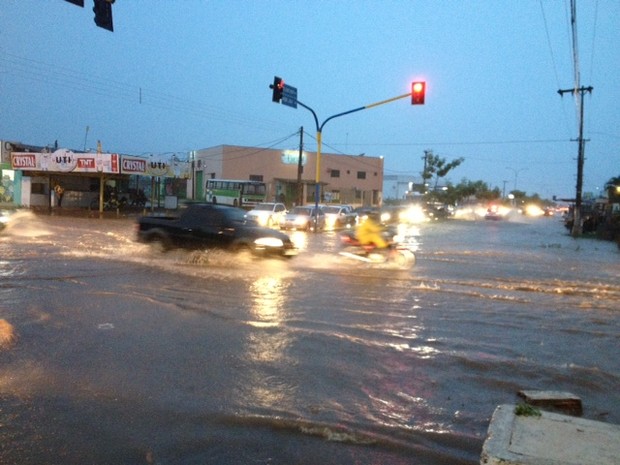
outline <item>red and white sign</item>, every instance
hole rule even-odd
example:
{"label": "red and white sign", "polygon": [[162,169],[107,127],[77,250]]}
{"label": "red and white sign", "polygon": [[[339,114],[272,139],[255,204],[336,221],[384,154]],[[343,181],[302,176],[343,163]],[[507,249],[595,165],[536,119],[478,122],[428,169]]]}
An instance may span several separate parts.
{"label": "red and white sign", "polygon": [[135,157],[127,156],[123,156],[121,162],[121,173],[126,174],[146,174],[147,159]]}
{"label": "red and white sign", "polygon": [[75,153],[66,149],[59,149],[52,153],[11,152],[11,164],[13,169],[25,171],[38,171],[64,173],[86,173],[127,174],[151,176],[176,177],[189,178],[189,166],[188,162],[149,159],[131,156],[123,156],[113,153]]}
{"label": "red and white sign", "polygon": [[11,159],[12,168],[27,171],[39,171],[69,173],[98,173],[119,174],[119,155],[106,153],[101,154],[87,153],[76,153],[63,149],[50,153],[12,152]]}

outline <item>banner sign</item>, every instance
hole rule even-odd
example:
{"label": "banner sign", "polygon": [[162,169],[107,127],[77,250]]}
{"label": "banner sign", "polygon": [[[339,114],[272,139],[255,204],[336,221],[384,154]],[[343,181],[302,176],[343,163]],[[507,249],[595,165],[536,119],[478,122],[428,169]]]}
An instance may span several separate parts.
{"label": "banner sign", "polygon": [[75,153],[69,150],[59,149],[52,153],[16,152],[11,152],[11,165],[13,169],[25,171],[39,171],[65,173],[90,173],[121,174],[152,176],[186,178],[190,177],[189,163],[176,160],[160,160],[106,153]]}
{"label": "banner sign", "polygon": [[39,171],[69,173],[96,173],[119,174],[119,155],[106,153],[77,153],[64,149],[59,149],[52,153],[16,152],[11,152],[11,164],[13,169],[28,171]]}
{"label": "banner sign", "polygon": [[189,163],[180,161],[174,159],[170,160],[151,158],[148,159],[139,157],[127,156],[121,156],[121,173],[126,174],[133,174],[151,176],[185,178],[189,178],[190,174]]}
{"label": "banner sign", "polygon": [[[283,150],[281,153],[281,162],[284,164],[292,164],[297,165],[299,162],[299,150]],[[302,166],[305,166],[307,162],[307,156],[306,152],[302,151],[302,161],[301,159]]]}

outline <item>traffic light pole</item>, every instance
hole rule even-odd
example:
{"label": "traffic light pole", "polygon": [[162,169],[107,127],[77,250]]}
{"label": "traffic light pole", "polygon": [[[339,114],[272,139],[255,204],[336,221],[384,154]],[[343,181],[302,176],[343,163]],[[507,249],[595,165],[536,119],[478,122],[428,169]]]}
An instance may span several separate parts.
{"label": "traffic light pole", "polygon": [[408,93],[399,96],[367,105],[347,111],[333,115],[328,118],[320,125],[316,113],[312,108],[297,100],[296,103],[311,112],[314,118],[317,135],[317,152],[316,163],[315,186],[315,208],[317,213],[315,216],[315,233],[317,230],[318,212],[320,196],[320,175],[322,139],[322,132],[323,128],[327,122],[333,119],[353,113],[385,104],[404,98],[409,97],[413,94]]}

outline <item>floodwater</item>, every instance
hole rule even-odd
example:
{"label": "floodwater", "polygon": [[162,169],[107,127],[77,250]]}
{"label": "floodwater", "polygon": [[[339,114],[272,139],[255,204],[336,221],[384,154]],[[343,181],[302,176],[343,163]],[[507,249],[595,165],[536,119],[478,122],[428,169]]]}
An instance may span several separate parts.
{"label": "floodwater", "polygon": [[24,215],[19,216],[0,237],[0,318],[11,335],[0,335],[0,464],[358,464],[362,465],[477,464],[492,412],[498,404],[517,402],[519,389],[564,390],[582,397],[585,418],[620,424],[620,254],[615,243],[571,238],[557,218],[522,219],[518,221],[450,221],[420,225],[415,231],[417,263],[410,271],[375,269],[336,256],[336,234],[291,233],[302,253],[290,261],[247,259],[219,252],[154,254],[147,246],[134,243],[134,221]]}

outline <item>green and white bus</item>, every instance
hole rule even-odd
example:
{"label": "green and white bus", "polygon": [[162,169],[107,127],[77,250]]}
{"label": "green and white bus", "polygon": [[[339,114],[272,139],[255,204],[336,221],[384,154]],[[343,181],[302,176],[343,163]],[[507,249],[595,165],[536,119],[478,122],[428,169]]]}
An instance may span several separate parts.
{"label": "green and white bus", "polygon": [[265,201],[266,195],[266,184],[260,181],[240,180],[208,179],[206,185],[206,201],[216,204],[231,205],[237,207],[248,208],[252,208],[256,205]]}

